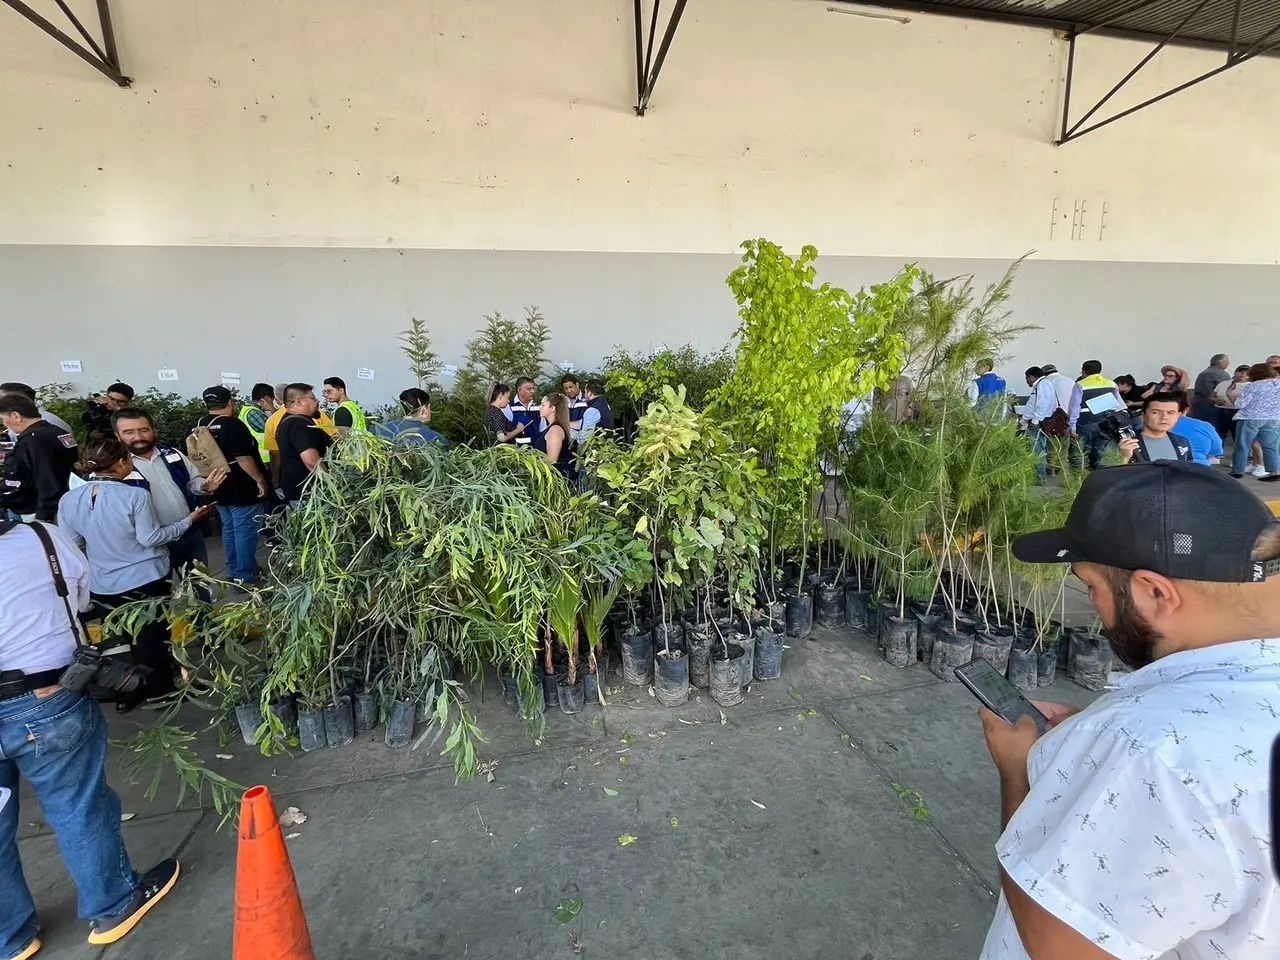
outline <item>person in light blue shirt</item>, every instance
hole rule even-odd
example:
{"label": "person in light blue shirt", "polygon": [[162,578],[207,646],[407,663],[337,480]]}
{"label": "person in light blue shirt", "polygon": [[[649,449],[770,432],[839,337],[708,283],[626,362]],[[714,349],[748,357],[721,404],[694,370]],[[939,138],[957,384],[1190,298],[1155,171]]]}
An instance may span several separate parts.
{"label": "person in light blue shirt", "polygon": [[1194,462],[1206,465],[1215,465],[1223,455],[1223,442],[1216,430],[1210,423],[1186,416],[1186,403],[1185,398],[1182,402],[1182,412],[1170,431],[1186,438],[1190,444]]}
{"label": "person in light blue shirt", "polygon": [[[179,539],[192,527],[215,509],[213,504],[198,507],[174,523],[160,524],[148,489],[123,482],[134,470],[128,447],[112,436],[89,441],[83,450],[82,463],[91,472],[87,483],[63,495],[57,513],[59,527],[82,544],[91,569],[92,599],[107,611],[139,599],[163,597],[168,594],[171,563],[166,545]],[[143,687],[131,699],[118,701],[123,708],[135,707],[142,699],[163,696],[174,689],[173,674],[174,664],[168,648],[169,628],[162,614],[140,627],[133,644],[136,661],[152,670]]]}
{"label": "person in light blue shirt", "polygon": [[431,398],[427,391],[416,387],[403,390],[398,397],[406,416],[381,424],[375,425],[375,432],[379,435],[405,446],[435,443],[444,448],[449,448],[449,441],[441,434],[426,426],[431,417]]}

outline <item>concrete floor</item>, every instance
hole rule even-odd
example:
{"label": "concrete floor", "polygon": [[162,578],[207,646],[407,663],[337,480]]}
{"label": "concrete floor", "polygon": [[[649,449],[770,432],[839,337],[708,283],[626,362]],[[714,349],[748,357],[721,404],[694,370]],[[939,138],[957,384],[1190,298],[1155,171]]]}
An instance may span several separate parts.
{"label": "concrete floor", "polygon": [[[438,754],[385,748],[379,729],[342,749],[268,760],[238,742],[222,749],[207,735],[198,751],[230,778],[270,786],[279,809],[295,804],[309,817],[288,843],[318,957],[406,958],[684,958],[740,960],[836,956],[867,960],[930,960],[976,956],[994,908],[999,796],[970,695],[956,684],[939,682],[922,664],[898,671],[880,659],[870,638],[843,627],[790,643],[781,680],[753,685],[744,704],[721,710],[703,693],[681,708],[663,709],[642,687],[617,690],[607,705],[568,718],[553,708],[538,742],[502,701],[494,681],[472,687],[473,705],[490,740],[481,756],[498,762],[493,783],[482,777],[458,784]],[[230,955],[236,833],[190,798],[176,809],[173,783],[149,804],[140,787],[122,784],[113,763],[112,778],[134,818],[123,826],[136,866],[177,854],[185,871],[179,885],[133,933],[112,948],[90,948],[54,841],[30,797],[23,797],[21,853],[43,919],[48,960],[179,960]],[[1081,704],[1093,696],[1062,680],[1043,697]],[[552,920],[558,903],[582,899],[580,917],[563,927]],[[113,733],[126,736],[146,715],[112,716]],[[929,818],[922,823],[898,794],[917,790]]]}

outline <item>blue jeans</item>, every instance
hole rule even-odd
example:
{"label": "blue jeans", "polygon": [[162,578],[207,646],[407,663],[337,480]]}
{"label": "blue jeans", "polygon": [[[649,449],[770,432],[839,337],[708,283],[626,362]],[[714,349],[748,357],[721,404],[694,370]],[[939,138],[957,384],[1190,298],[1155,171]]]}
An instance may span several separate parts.
{"label": "blue jeans", "polygon": [[1047,478],[1047,448],[1048,438],[1037,424],[1028,425],[1028,438],[1031,440],[1033,451],[1037,456],[1036,472],[1039,479],[1043,480]]}
{"label": "blue jeans", "polygon": [[76,886],[79,917],[89,920],[116,916],[125,910],[140,879],[129,859],[120,828],[121,805],[118,797],[106,783],[105,768],[108,738],[107,725],[98,705],[83,694],[59,689],[57,693],[38,699],[31,693],[0,701],[0,785],[13,791],[0,814],[0,957],[13,957],[28,945],[38,932],[35,905],[23,874],[16,841],[19,820],[18,783],[20,775],[31,784],[58,843],[63,860]]}
{"label": "blue jeans", "polygon": [[1280,473],[1280,420],[1237,420],[1236,425],[1236,436],[1233,454],[1232,473],[1242,474],[1254,440],[1258,440],[1263,452],[1265,469],[1270,473]]}
{"label": "blue jeans", "polygon": [[1085,461],[1089,469],[1097,469],[1110,443],[1102,434],[1098,422],[1089,422],[1078,425],[1078,437],[1085,456]]}
{"label": "blue jeans", "polygon": [[224,550],[226,556],[227,574],[230,579],[247,582],[256,579],[260,572],[256,558],[257,545],[263,519],[263,507],[261,503],[243,506],[218,506],[217,510],[221,519]]}

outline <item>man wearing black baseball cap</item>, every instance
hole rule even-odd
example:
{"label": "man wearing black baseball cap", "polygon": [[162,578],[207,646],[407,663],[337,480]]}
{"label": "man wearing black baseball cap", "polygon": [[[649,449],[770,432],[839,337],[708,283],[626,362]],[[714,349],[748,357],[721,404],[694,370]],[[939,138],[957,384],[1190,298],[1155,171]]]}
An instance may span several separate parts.
{"label": "man wearing black baseball cap", "polygon": [[1083,711],[1053,702],[1038,704],[1051,729],[1041,738],[1029,717],[1012,726],[983,708],[981,722],[1001,783],[1003,834],[997,844],[1003,891],[982,960],[1102,960],[1175,956],[1256,960],[1280,956],[1280,892],[1270,875],[1267,756],[1280,727],[1280,525],[1261,501],[1224,475],[1194,463],[1163,462],[1094,471],[1085,482],[1063,528],[1027,534],[1013,543],[1014,556],[1026,563],[1068,563],[1087,587],[1116,655],[1135,671]]}
{"label": "man wearing black baseball cap", "polygon": [[256,557],[259,536],[266,509],[263,502],[270,491],[266,469],[259,456],[257,441],[244,422],[237,417],[232,394],[225,386],[215,385],[205,390],[201,396],[209,413],[198,420],[196,426],[207,426],[227,462],[230,473],[214,494],[221,523],[227,575],[230,579],[247,583],[255,582],[260,572]]}

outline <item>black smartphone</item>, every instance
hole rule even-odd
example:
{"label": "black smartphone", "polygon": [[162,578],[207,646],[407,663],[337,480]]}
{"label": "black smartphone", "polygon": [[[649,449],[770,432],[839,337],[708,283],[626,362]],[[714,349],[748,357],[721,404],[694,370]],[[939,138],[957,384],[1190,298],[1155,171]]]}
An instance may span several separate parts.
{"label": "black smartphone", "polygon": [[1272,838],[1271,849],[1273,857],[1273,864],[1276,878],[1280,882],[1280,735],[1273,743],[1271,762],[1271,818],[1272,822],[1271,831]]}
{"label": "black smartphone", "polygon": [[1044,733],[1047,729],[1047,721],[1043,714],[1009,681],[995,670],[989,662],[979,658],[954,670],[957,679],[963,684],[989,709],[1010,724],[1015,724],[1022,715],[1031,716],[1039,732]]}

